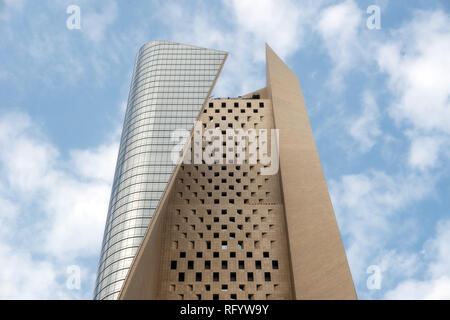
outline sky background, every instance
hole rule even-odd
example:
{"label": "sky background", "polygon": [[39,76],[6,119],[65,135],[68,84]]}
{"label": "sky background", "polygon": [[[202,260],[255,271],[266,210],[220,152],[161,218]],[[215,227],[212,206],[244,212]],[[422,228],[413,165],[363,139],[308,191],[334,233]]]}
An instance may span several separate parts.
{"label": "sky background", "polygon": [[[41,299],[91,299],[94,284],[121,130],[135,56],[140,46],[151,40],[169,40],[228,51],[229,55],[213,94],[217,97],[237,96],[265,86],[265,41],[298,75],[359,299],[450,298],[450,182],[449,178],[450,138],[450,2],[445,0],[347,1],[234,0],[224,1],[63,1],[0,0],[0,298]],[[66,28],[68,5],[78,5],[81,10],[81,30]],[[370,30],[366,24],[370,4],[381,8],[381,30]],[[67,285],[72,265],[78,266],[81,273],[79,290]],[[374,270],[381,278],[379,290],[370,285]]]}

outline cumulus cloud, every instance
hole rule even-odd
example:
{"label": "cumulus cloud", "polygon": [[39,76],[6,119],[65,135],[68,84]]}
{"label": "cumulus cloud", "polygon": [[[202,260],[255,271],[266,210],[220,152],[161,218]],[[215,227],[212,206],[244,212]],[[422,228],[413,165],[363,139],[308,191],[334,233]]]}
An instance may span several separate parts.
{"label": "cumulus cloud", "polygon": [[389,75],[389,87],[395,96],[395,102],[392,107],[391,115],[399,121],[405,121],[420,129],[429,130],[437,129],[450,134],[450,56],[446,53],[450,52],[450,31],[448,27],[450,20],[449,16],[440,11],[432,12],[418,12],[412,20],[403,27],[395,32],[392,40],[380,45],[377,56],[377,61],[381,70]]}
{"label": "cumulus cloud", "polygon": [[450,56],[446,53],[450,52],[450,16],[442,11],[421,11],[415,13],[412,20],[394,32],[389,40],[379,44],[376,57],[380,70],[388,75],[388,87],[395,98],[389,109],[390,115],[400,124],[405,124],[407,129],[415,131],[411,138],[411,144],[408,161],[411,167],[423,170],[435,167],[441,155],[445,155],[442,145],[448,143],[450,136]]}
{"label": "cumulus cloud", "polygon": [[[317,41],[307,41],[317,35],[331,62],[330,83],[338,89],[346,73],[374,61],[389,81],[377,83],[377,89],[388,88],[394,99],[392,103],[377,104],[372,87],[364,93],[361,114],[351,116],[352,123],[342,120],[351,136],[363,152],[369,151],[387,135],[381,125],[382,115],[389,114],[396,122],[399,129],[412,144],[404,157],[409,165],[405,172],[391,173],[381,170],[367,170],[362,173],[346,174],[331,181],[330,190],[347,249],[353,275],[357,284],[364,286],[367,266],[378,264],[383,272],[383,283],[392,287],[399,278],[407,278],[387,294],[387,298],[420,297],[446,297],[450,276],[444,270],[450,263],[444,258],[450,255],[446,247],[448,224],[443,223],[436,236],[424,248],[426,260],[420,252],[404,252],[402,246],[392,244],[413,229],[414,217],[406,216],[407,209],[433,192],[435,181],[427,175],[429,169],[437,167],[448,145],[450,132],[449,79],[450,20],[447,14],[440,11],[416,13],[411,21],[391,32],[387,31],[379,38],[369,38],[363,18],[364,13],[353,0],[338,1],[223,1],[220,9],[208,2],[160,2],[152,9],[151,16],[163,29],[150,29],[147,21],[111,33],[120,13],[115,0],[99,6],[81,1],[81,40],[76,42],[77,33],[52,22],[65,11],[52,0],[47,3],[53,10],[53,16],[47,12],[25,21],[21,32],[11,33],[12,26],[3,27],[2,38],[7,49],[17,47],[17,38],[22,38],[16,63],[6,63],[0,78],[5,79],[20,75],[43,77],[52,82],[61,74],[64,82],[78,79],[80,75],[108,75],[115,67],[121,54],[128,57],[134,56],[137,45],[157,37],[229,51],[230,55],[214,92],[221,96],[239,95],[264,86],[264,42],[268,42],[282,58],[289,60],[295,53],[309,45],[316,49]],[[12,113],[0,116],[0,259],[4,264],[0,270],[0,298],[57,298],[80,297],[80,293],[68,292],[64,285],[66,265],[98,255],[118,144],[114,140],[86,150],[72,150],[65,159],[54,145],[27,115]],[[21,1],[1,1],[0,20],[7,20],[22,11]],[[424,277],[417,277],[417,269],[423,265],[422,260],[431,264]],[[88,269],[82,276],[93,283],[95,270]],[[335,101],[340,105],[345,105],[345,101]],[[424,293],[414,296],[413,291]]]}
{"label": "cumulus cloud", "polygon": [[323,9],[320,14],[316,29],[321,37],[328,54],[331,58],[333,62],[333,72],[330,80],[333,87],[337,89],[342,89],[341,81],[344,72],[357,65],[364,48],[361,35],[360,30],[364,25],[362,21],[362,11],[353,0],[348,0],[338,4],[329,6]]}
{"label": "cumulus cloud", "polygon": [[411,277],[401,282],[393,289],[386,293],[385,297],[388,299],[450,299],[450,272],[449,268],[450,264],[450,220],[441,220],[437,225],[435,237],[425,243],[423,253],[427,267],[423,277]]}
{"label": "cumulus cloud", "polygon": [[381,266],[385,269],[394,262],[403,261],[402,264],[412,265],[406,262],[411,258],[389,248],[389,242],[393,236],[399,238],[405,225],[399,227],[395,222],[399,221],[398,216],[404,214],[403,209],[422,199],[432,191],[434,183],[433,179],[423,176],[397,174],[392,176],[380,171],[372,171],[365,174],[346,175],[341,177],[339,181],[331,180],[330,185],[330,193],[337,217],[340,224],[341,232],[347,244],[347,254],[355,282],[360,285],[365,285],[366,269],[369,265],[376,264]]}
{"label": "cumulus cloud", "polygon": [[169,38],[184,43],[188,43],[228,51],[230,53],[222,74],[216,86],[215,94],[222,96],[236,96],[256,90],[265,86],[264,64],[265,60],[265,43],[267,42],[282,58],[286,58],[294,54],[306,41],[306,36],[311,29],[311,24],[315,19],[324,1],[312,1],[306,0],[299,3],[288,0],[278,1],[271,0],[255,1],[246,1],[223,1],[224,10],[219,10],[204,2],[197,2],[195,8],[187,7],[180,3],[169,2],[158,8],[159,13],[155,15],[169,30]]}
{"label": "cumulus cloud", "polygon": [[422,171],[431,168],[435,167],[438,161],[440,150],[444,142],[441,136],[436,137],[419,135],[417,138],[412,138],[411,146],[410,148],[408,160],[409,164],[412,168],[418,169]]}
{"label": "cumulus cloud", "polygon": [[[323,1],[302,1],[301,4],[288,0],[277,1],[269,0],[264,0],[256,2],[249,0],[232,0],[234,1],[224,3],[229,5],[233,14],[236,18],[236,31],[251,34],[255,41],[261,43],[268,42],[273,49],[276,50],[277,54],[284,58],[292,54],[296,51],[304,44],[306,31],[316,15]],[[265,58],[263,50],[254,50],[255,58],[264,61]]]}
{"label": "cumulus cloud", "polygon": [[0,242],[0,261],[2,261],[2,267],[0,273],[0,299],[37,299],[66,298],[70,297],[63,294],[61,288],[56,279],[58,273],[53,264],[43,260],[39,261],[34,259],[29,252],[18,249],[14,247],[8,246]]}
{"label": "cumulus cloud", "polygon": [[[0,223],[0,259],[2,263],[0,270],[0,298],[67,298],[81,297],[81,292],[71,292],[65,287],[66,269],[68,265],[77,264],[84,259],[96,259],[99,251],[106,215],[115,159],[118,147],[116,136],[108,143],[91,149],[71,151],[69,159],[63,159],[56,148],[25,113],[7,113],[0,116],[0,202],[1,208]],[[93,270],[85,271],[84,286],[88,288],[92,286],[91,281]]]}
{"label": "cumulus cloud", "polygon": [[[347,252],[353,275],[363,298],[372,297],[373,293],[365,290],[366,268],[373,263],[379,265],[386,276],[385,288],[391,288],[401,281],[399,285],[384,297],[390,298],[415,297],[419,298],[446,297],[445,291],[448,287],[448,273],[432,274],[430,270],[423,280],[418,275],[418,270],[430,263],[429,267],[449,265],[449,260],[441,264],[443,255],[435,254],[434,258],[428,261],[419,251],[411,251],[397,244],[400,238],[409,241],[417,240],[413,231],[418,226],[414,216],[405,214],[407,208],[423,199],[432,192],[437,180],[430,175],[429,170],[438,167],[443,157],[448,158],[450,101],[449,70],[450,62],[448,53],[450,44],[449,15],[439,10],[414,12],[413,18],[399,28],[372,40],[369,49],[361,46],[368,34],[361,30],[360,11],[353,1],[348,0],[321,10],[318,29],[333,63],[333,67],[337,75],[336,79],[341,80],[344,73],[362,62],[377,64],[381,73],[387,75],[387,81],[378,83],[377,90],[386,87],[392,95],[392,100],[387,99],[386,110],[404,136],[394,138],[410,141],[410,148],[403,157],[409,165],[400,172],[392,174],[372,170],[362,174],[345,175],[330,183],[330,189],[343,236],[347,245]],[[384,139],[393,132],[383,132],[380,123],[382,114],[373,96],[365,92],[362,114],[354,118],[347,130],[363,151],[371,150],[378,138]],[[396,150],[396,160],[403,156]],[[437,239],[445,238],[441,231]],[[399,225],[399,216],[404,217]],[[423,292],[414,294],[414,290]]]}
{"label": "cumulus cloud", "polygon": [[381,133],[379,126],[379,118],[380,118],[378,106],[374,97],[369,91],[366,91],[363,96],[363,110],[361,115],[357,118],[352,121],[349,128],[349,132],[353,139],[358,143],[361,150],[365,152],[371,149],[376,143],[376,139]]}

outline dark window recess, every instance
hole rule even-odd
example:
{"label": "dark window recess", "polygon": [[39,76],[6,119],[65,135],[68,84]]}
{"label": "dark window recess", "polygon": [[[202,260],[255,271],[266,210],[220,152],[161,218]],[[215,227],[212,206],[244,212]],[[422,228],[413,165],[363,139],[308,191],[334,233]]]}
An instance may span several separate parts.
{"label": "dark window recess", "polygon": [[248,282],[249,281],[253,282],[254,281],[254,277],[253,272],[248,272],[247,275]]}
{"label": "dark window recess", "polygon": [[194,261],[188,261],[188,269],[192,270],[193,268],[194,270]]}
{"label": "dark window recess", "polygon": [[205,260],[205,269],[207,270],[211,269],[211,261],[207,260],[206,262]]}
{"label": "dark window recess", "polygon": [[219,273],[218,272],[214,272],[213,275],[213,281],[218,282],[219,280]]}
{"label": "dark window recess", "polygon": [[227,269],[228,268],[228,264],[227,261],[222,261],[222,269]]}
{"label": "dark window recess", "polygon": [[267,281],[271,281],[271,276],[270,272],[265,272],[264,277],[266,282]]}
{"label": "dark window recess", "polygon": [[272,263],[273,270],[274,269],[279,269],[278,262],[277,260],[273,260]]}
{"label": "dark window recess", "polygon": [[244,269],[245,267],[245,262],[242,260],[241,259],[238,263],[238,268],[240,269]]}
{"label": "dark window recess", "polygon": [[202,273],[198,272],[196,274],[196,281],[202,281]]}
{"label": "dark window recess", "polygon": [[171,261],[171,269],[173,270],[177,268],[177,261]]}
{"label": "dark window recess", "polygon": [[182,272],[180,272],[178,276],[178,281],[180,282],[184,282],[185,276],[186,275]]}
{"label": "dark window recess", "polygon": [[186,252],[180,252],[180,258],[185,258],[186,256]]}
{"label": "dark window recess", "polygon": [[231,272],[230,275],[230,280],[231,282],[235,282],[236,280],[236,272]]}
{"label": "dark window recess", "polygon": [[261,269],[261,261],[257,260],[259,261],[255,261],[255,268],[257,269]]}

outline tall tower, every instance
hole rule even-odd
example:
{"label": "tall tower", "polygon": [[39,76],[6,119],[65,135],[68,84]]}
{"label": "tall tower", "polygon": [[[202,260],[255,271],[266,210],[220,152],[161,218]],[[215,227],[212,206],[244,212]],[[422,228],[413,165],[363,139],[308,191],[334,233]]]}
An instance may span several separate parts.
{"label": "tall tower", "polygon": [[153,41],[140,48],[136,58],[122,134],[102,246],[94,295],[94,299],[116,299],[156,209],[176,166],[171,159],[171,154],[174,144],[171,140],[171,133],[177,129],[191,130],[205,101],[210,95],[214,84],[227,56],[226,52],[208,49],[166,41]]}
{"label": "tall tower", "polygon": [[[238,98],[208,99],[215,81],[227,56],[224,52],[165,42],[153,42],[141,48],[136,62],[106,228],[96,288],[96,298],[143,299],[355,299],[356,295],[349,269],[297,77],[271,49],[266,45],[266,87]],[[156,78],[153,86],[165,93],[177,111],[186,108],[184,100],[174,103],[175,96],[186,94],[185,86],[198,93],[188,115],[168,112],[166,107],[151,90],[143,89],[140,104],[152,118],[136,126],[144,131],[156,131],[156,123],[164,126],[164,132],[185,129],[190,133],[183,142],[184,161],[172,162],[169,154],[174,151],[175,139],[169,140],[170,132],[161,141],[147,134],[130,141],[127,124],[139,108],[133,98],[143,72],[138,70],[148,64],[160,72],[155,75],[167,75],[168,71],[179,70],[177,74],[169,73],[168,83]],[[185,53],[173,60],[160,60],[155,52],[148,57],[147,49],[160,47],[169,48],[160,55],[174,55],[176,50],[192,50],[202,56]],[[138,146],[143,146],[145,163],[133,162],[124,169],[122,153],[132,152]],[[127,170],[136,170],[136,181],[120,186],[126,180],[119,177]],[[114,226],[127,234],[120,238],[120,247],[112,239]],[[185,78],[190,84],[171,81],[185,75],[185,69],[194,72]],[[115,203],[125,196],[124,209],[119,213]],[[164,152],[165,167],[158,164],[157,152]],[[147,187],[156,184],[159,192],[150,194]],[[150,204],[137,207],[133,202]],[[165,121],[157,120],[165,112]],[[198,74],[207,70],[209,75]],[[144,184],[134,189],[136,183]],[[110,264],[118,265],[111,270]]]}

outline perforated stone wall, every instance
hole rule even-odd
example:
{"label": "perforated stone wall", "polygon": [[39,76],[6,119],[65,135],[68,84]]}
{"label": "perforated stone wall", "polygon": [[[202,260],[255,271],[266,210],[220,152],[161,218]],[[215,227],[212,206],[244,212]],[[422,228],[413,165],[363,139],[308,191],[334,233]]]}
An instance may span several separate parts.
{"label": "perforated stone wall", "polygon": [[[260,161],[254,164],[248,163],[250,149],[247,144],[245,151],[246,160],[242,163],[227,164],[224,158],[223,164],[183,164],[171,192],[171,199],[164,226],[163,255],[161,261],[161,280],[160,299],[292,299],[292,289],[284,211],[279,173],[272,175],[261,175],[260,169],[264,166]],[[258,135],[261,129],[270,129],[274,126],[271,101],[267,99],[216,99],[208,102],[199,119],[203,124],[203,130],[217,129],[224,133],[228,129],[256,129]],[[227,153],[226,138],[223,137],[223,158]],[[203,142],[204,149],[207,142]]]}

